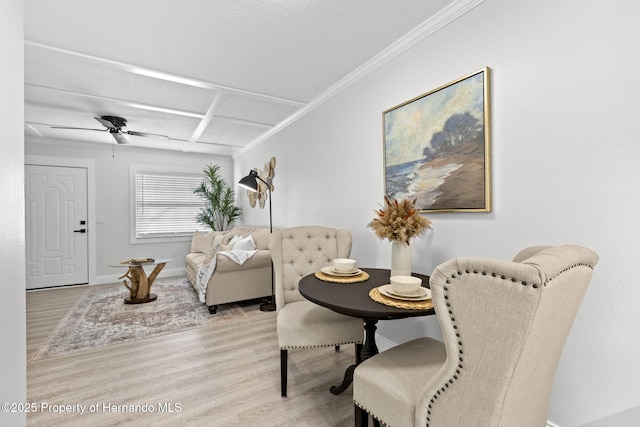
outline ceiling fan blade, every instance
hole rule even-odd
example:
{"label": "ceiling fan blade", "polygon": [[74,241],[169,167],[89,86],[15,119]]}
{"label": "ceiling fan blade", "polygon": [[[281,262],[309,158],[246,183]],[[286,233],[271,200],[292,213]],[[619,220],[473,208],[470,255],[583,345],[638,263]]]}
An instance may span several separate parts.
{"label": "ceiling fan blade", "polygon": [[118,144],[129,144],[130,142],[126,136],[127,135],[125,135],[121,133],[111,133],[111,134]]}
{"label": "ceiling fan blade", "polygon": [[56,126],[50,126],[50,128],[59,129],[63,129],[80,130],[84,130],[97,131],[104,132],[108,130],[104,129],[86,128],[76,127]]}
{"label": "ceiling fan blade", "polygon": [[109,129],[117,129],[117,127],[112,123],[111,122],[100,117],[93,117],[104,126]]}
{"label": "ceiling fan blade", "polygon": [[170,139],[170,137],[166,135],[150,133],[133,131],[125,131],[124,133],[128,134],[129,135],[143,137],[159,137],[167,139]]}

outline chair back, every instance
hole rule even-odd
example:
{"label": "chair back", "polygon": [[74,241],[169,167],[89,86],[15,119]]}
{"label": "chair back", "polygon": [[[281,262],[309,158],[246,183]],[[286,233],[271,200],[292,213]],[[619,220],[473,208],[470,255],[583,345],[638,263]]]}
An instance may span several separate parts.
{"label": "chair back", "polygon": [[511,262],[482,258],[464,257],[456,258],[438,266],[432,274],[430,282],[436,314],[442,330],[448,357],[441,371],[424,387],[416,414],[416,425],[438,426],[465,425],[472,413],[475,425],[496,426],[542,426],[546,424],[550,391],[561,352],[598,260],[597,254],[582,246],[569,245],[554,247],[536,247],[523,250]]}
{"label": "chair back", "polygon": [[279,230],[274,230],[269,239],[269,247],[274,265],[276,306],[278,309],[290,302],[304,300],[298,289],[298,283],[301,278],[317,271],[323,267],[331,265],[334,258],[349,258],[352,245],[352,237],[350,231],[320,226],[300,226]]}

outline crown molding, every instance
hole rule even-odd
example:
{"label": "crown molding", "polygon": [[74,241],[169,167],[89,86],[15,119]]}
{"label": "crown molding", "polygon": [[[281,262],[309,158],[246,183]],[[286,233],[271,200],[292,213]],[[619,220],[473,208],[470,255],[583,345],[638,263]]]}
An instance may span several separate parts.
{"label": "crown molding", "polygon": [[343,78],[313,99],[303,107],[248,144],[241,150],[233,155],[234,159],[250,150],[315,109],[396,57],[485,1],[486,0],[457,0],[452,3],[399,39],[370,60]]}

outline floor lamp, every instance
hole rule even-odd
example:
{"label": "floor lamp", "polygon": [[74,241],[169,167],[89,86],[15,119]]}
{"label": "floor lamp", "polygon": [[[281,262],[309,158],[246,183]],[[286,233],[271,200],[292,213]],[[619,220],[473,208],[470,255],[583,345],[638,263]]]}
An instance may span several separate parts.
{"label": "floor lamp", "polygon": [[[268,182],[262,179],[255,170],[251,170],[248,175],[241,179],[238,184],[242,187],[250,191],[257,192],[258,190],[258,179],[267,185],[268,192],[269,206],[270,233],[272,233],[272,217],[271,194],[271,178],[268,178]],[[271,299],[269,302],[265,302],[260,305],[260,311],[275,311],[276,309],[274,294],[274,274],[273,263],[271,260]]]}

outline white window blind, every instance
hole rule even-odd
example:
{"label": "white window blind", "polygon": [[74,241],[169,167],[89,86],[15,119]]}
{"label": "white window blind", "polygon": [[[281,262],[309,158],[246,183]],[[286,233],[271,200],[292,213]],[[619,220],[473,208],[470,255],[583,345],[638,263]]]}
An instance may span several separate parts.
{"label": "white window blind", "polygon": [[193,230],[203,228],[195,219],[203,206],[203,202],[193,192],[199,185],[202,179],[201,174],[193,174],[174,172],[165,172],[142,170],[135,170],[135,238],[142,238],[185,236],[192,236]]}

